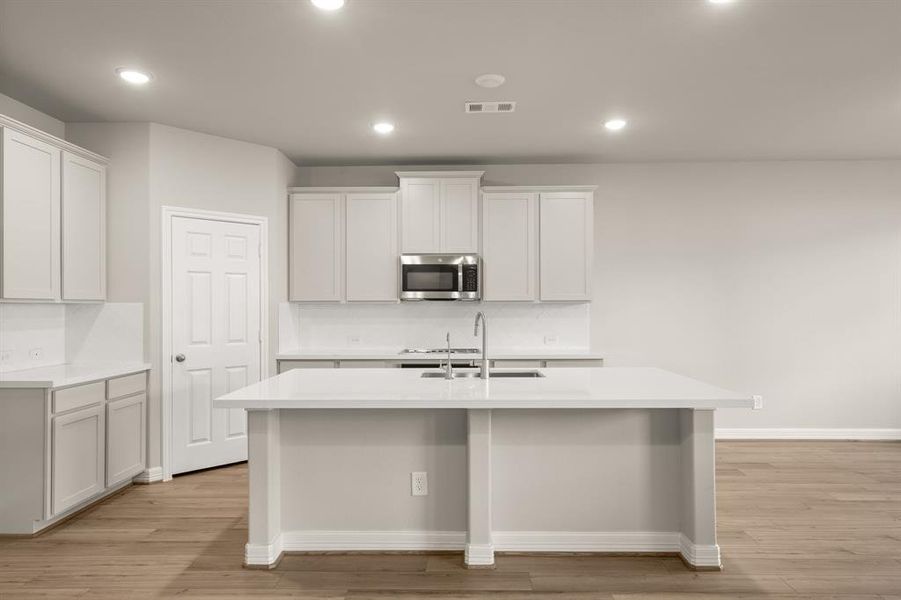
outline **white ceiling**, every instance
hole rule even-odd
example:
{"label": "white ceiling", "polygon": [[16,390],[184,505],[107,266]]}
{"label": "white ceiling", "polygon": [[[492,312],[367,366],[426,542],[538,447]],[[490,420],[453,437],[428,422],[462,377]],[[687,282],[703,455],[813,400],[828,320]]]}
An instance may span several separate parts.
{"label": "white ceiling", "polygon": [[[299,164],[333,164],[471,162],[568,162],[682,160],[865,158],[901,157],[901,0],[740,0],[717,6],[702,0],[350,0],[339,13],[321,13],[306,0],[256,1],[0,0],[0,91],[66,121],[153,121],[278,147]],[[463,115],[466,100],[515,100],[518,110],[510,115]],[[113,70],[124,65],[145,67],[156,76],[151,85],[137,89],[117,80]],[[474,86],[473,77],[488,71],[505,74],[508,84],[493,91]],[[398,127],[391,137],[377,137],[368,126],[377,119],[391,119]],[[629,118],[629,128],[614,135],[600,124],[613,115]]]}

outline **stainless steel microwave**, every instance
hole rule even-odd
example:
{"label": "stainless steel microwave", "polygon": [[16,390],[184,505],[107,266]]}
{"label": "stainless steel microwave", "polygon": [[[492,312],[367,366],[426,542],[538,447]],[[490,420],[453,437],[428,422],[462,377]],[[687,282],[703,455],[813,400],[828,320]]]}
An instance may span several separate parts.
{"label": "stainless steel microwave", "polygon": [[418,300],[473,301],[480,299],[480,260],[478,255],[440,254],[402,254],[400,260],[400,299],[405,301]]}

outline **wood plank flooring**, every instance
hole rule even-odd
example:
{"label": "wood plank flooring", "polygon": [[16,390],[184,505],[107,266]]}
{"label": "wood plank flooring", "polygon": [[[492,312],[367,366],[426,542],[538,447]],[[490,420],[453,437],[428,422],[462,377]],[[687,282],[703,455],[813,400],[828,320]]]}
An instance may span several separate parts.
{"label": "wood plank flooring", "polygon": [[247,466],[241,465],[184,476],[168,484],[135,486],[37,539],[0,539],[0,598],[144,599],[174,596],[193,599],[280,598],[371,600],[402,599],[584,600],[593,599],[628,600],[770,598],[901,600],[901,442],[722,442],[717,445],[719,536],[726,569],[720,573],[696,573],[685,568],[677,557],[499,556],[496,570],[465,570],[460,554],[328,555],[288,556],[272,571],[242,569],[241,562],[246,533]]}

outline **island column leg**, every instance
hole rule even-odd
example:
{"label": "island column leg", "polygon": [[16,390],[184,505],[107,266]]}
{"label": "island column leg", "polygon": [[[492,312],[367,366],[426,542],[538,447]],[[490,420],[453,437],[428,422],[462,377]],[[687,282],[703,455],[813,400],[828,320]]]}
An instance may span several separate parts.
{"label": "island column leg", "polygon": [[468,414],[468,532],[464,560],[466,565],[471,567],[490,566],[494,564],[494,549],[492,537],[491,506],[491,409],[469,409]]}
{"label": "island column leg", "polygon": [[277,566],[282,554],[281,525],[281,508],[279,416],[279,410],[248,410],[249,513],[248,526],[248,541],[245,547],[245,566],[271,568]]}
{"label": "island column leg", "polygon": [[717,544],[716,531],[715,471],[714,410],[680,409],[682,477],[683,484],[682,497],[682,533],[680,545],[682,558],[694,568],[716,570],[721,568],[720,548]]}

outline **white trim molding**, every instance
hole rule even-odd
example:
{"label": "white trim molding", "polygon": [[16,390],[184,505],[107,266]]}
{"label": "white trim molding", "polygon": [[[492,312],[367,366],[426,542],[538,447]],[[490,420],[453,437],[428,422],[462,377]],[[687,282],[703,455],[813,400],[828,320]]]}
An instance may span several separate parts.
{"label": "white trim molding", "polygon": [[340,551],[420,551],[443,550],[464,550],[466,535],[464,531],[311,531],[286,531],[281,534],[281,548],[283,552]]}
{"label": "white trim molding", "polygon": [[269,247],[268,217],[254,215],[167,206],[161,206],[161,266],[160,271],[161,281],[160,356],[161,446],[162,480],[167,481],[172,480],[172,382],[172,305],[172,276],[171,235],[173,219],[177,217],[256,225],[260,226],[260,331],[261,335],[260,358],[260,371],[261,379],[265,378],[269,367]]}
{"label": "white trim molding", "polygon": [[874,441],[881,440],[897,441],[901,439],[901,429],[883,428],[861,428],[857,429],[845,428],[716,428],[716,439],[725,440],[870,440]]}
{"label": "white trim molding", "polygon": [[282,536],[278,535],[268,544],[245,544],[245,565],[250,566],[261,566],[274,567],[278,562],[283,552],[282,540]]}
{"label": "white trim molding", "polygon": [[252,566],[274,566],[284,552],[341,552],[364,551],[382,552],[401,551],[463,551],[467,565],[488,566],[494,564],[494,552],[562,552],[667,553],[680,554],[691,566],[705,568],[720,568],[720,550],[718,545],[697,545],[680,532],[585,532],[547,531],[493,531],[493,544],[466,544],[466,531],[309,531],[284,531],[268,544],[245,544],[245,564]]}
{"label": "white trim molding", "polygon": [[493,544],[470,544],[466,543],[464,551],[464,563],[468,566],[489,566],[494,565],[494,558],[495,548]]}
{"label": "white trim molding", "polygon": [[596,532],[534,531],[494,531],[493,536],[495,551],[534,552],[609,552],[613,553],[624,552],[681,552],[681,534],[677,532]]}
{"label": "white trim molding", "polygon": [[682,534],[679,543],[679,551],[683,559],[695,568],[716,569],[722,569],[720,550],[718,544],[706,545],[701,545],[693,543],[688,537]]}
{"label": "white trim molding", "polygon": [[144,470],[133,478],[133,483],[144,484],[148,484],[163,481],[163,471],[161,465]]}

